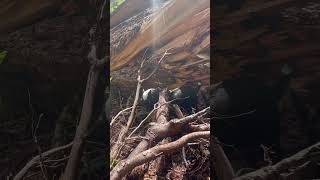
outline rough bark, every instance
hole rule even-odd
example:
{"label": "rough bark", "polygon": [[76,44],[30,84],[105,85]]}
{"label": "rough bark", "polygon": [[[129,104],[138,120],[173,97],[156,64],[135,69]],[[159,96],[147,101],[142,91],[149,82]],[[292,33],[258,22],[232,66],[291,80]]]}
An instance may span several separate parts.
{"label": "rough bark", "polygon": [[156,146],[141,153],[133,157],[126,160],[121,161],[112,171],[110,177],[111,180],[120,180],[129,172],[135,167],[142,164],[150,161],[151,160],[155,159],[160,156],[160,155],[165,154],[172,152],[181,148],[187,143],[193,140],[200,138],[209,138],[211,132],[207,131],[203,131],[205,132],[196,132],[188,134],[173,142],[166,144],[158,146]]}
{"label": "rough bark", "polygon": [[[168,122],[169,112],[169,104],[167,104],[169,98],[167,89],[166,89],[160,92],[159,99],[158,103],[160,107],[157,111],[156,116],[156,122],[160,124],[164,124]],[[158,179],[158,175],[161,171],[163,167],[163,163],[165,158],[166,157],[162,156],[150,162],[148,170],[145,174],[144,177],[145,180],[147,178],[152,179]],[[168,137],[164,139],[158,144],[160,145],[169,143],[172,140],[170,139],[172,138]],[[133,172],[134,174],[134,169]]]}
{"label": "rough bark", "polygon": [[[115,77],[124,77],[127,79],[133,79],[134,76],[129,72],[137,68],[142,52],[145,48],[149,48],[153,51],[150,62],[152,62],[167,49],[172,54],[168,56],[168,62],[163,63],[160,71],[162,71],[161,76],[157,77],[157,81],[164,81],[163,84],[167,84],[170,88],[176,87],[188,81],[200,81],[204,84],[209,84],[209,69],[209,58],[202,59],[199,55],[202,53],[209,57],[209,43],[210,9],[209,7],[210,1],[206,0],[194,2],[180,1],[182,0],[170,0],[167,4],[154,11],[150,10],[146,10],[122,23],[111,30],[111,74]],[[153,79],[148,82],[152,86]],[[193,3],[192,7],[188,4]],[[191,76],[189,79],[185,77]]]}
{"label": "rough bark", "polygon": [[70,157],[67,164],[63,178],[66,180],[73,180],[77,178],[80,162],[83,150],[83,146],[88,132],[88,129],[90,122],[92,114],[92,109],[93,101],[97,84],[98,82],[98,76],[100,73],[99,69],[96,66],[92,65],[89,72],[88,76],[85,96],[84,98],[82,110],[80,119],[79,124],[77,127],[76,133],[73,141],[74,141],[70,154]]}

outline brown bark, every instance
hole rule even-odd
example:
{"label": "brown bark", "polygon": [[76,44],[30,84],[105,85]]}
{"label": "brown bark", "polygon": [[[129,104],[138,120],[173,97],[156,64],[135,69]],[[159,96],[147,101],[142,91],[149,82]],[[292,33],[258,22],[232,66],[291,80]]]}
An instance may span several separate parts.
{"label": "brown bark", "polygon": [[77,128],[76,133],[74,139],[74,143],[71,150],[70,157],[67,164],[63,178],[66,180],[73,180],[77,178],[78,170],[83,150],[83,147],[86,137],[92,114],[92,109],[93,101],[97,84],[98,82],[98,76],[100,72],[98,68],[94,65],[92,65],[89,72],[87,82],[85,95],[79,124]]}
{"label": "brown bark", "polygon": [[[157,110],[156,117],[156,122],[160,124],[164,124],[168,122],[169,112],[169,110],[167,102],[169,98],[167,89],[162,90],[164,91],[160,91],[158,105],[161,107]],[[162,171],[161,170],[163,167],[163,163],[165,159],[165,157],[163,156],[161,156],[150,162],[148,170],[145,174],[144,177],[144,179],[148,178],[153,179],[158,179],[158,175],[157,174]],[[172,138],[168,137],[164,139],[158,144],[160,145],[169,143],[172,140],[170,139]],[[133,172],[134,174],[134,169]]]}
{"label": "brown bark", "polygon": [[146,134],[146,138],[140,142],[138,146],[133,150],[129,156],[129,157],[133,157],[143,151],[147,149],[147,147],[151,147],[160,140],[166,137],[177,135],[183,128],[185,126],[190,122],[194,120],[195,118],[203,115],[209,112],[210,108],[209,107],[205,109],[196,113],[185,117],[180,119],[173,119],[168,122],[164,124],[158,124],[154,125],[148,129]]}
{"label": "brown bark", "polygon": [[131,158],[121,161],[112,171],[110,175],[110,179],[113,180],[120,180],[135,167],[142,164],[150,161],[160,156],[160,155],[167,154],[181,148],[187,143],[193,140],[201,138],[209,138],[211,132],[207,131],[203,131],[205,132],[196,132],[188,134],[173,142],[166,144],[158,146],[156,146],[141,153]]}
{"label": "brown bark", "polygon": [[151,6],[151,1],[147,0],[133,0],[129,1],[126,1],[122,4],[111,14],[110,23],[110,29],[111,29],[127,19],[137,14]]}
{"label": "brown bark", "polygon": [[211,143],[212,149],[212,153],[214,169],[218,179],[221,180],[231,180],[235,175],[234,170],[228,158],[224,152],[222,148],[218,143],[215,137]]}
{"label": "brown bark", "polygon": [[[196,16],[196,13],[208,7],[209,5],[209,0],[193,1],[172,0],[167,6],[160,11],[157,12],[152,20],[141,26],[139,33],[137,33],[135,38],[128,42],[124,47],[118,54],[112,55],[111,60],[111,71],[118,69],[129,62],[136,55],[143,49],[155,43],[167,42],[168,40],[181,34],[193,28],[196,23],[192,26],[187,26],[183,25],[184,28],[179,28],[179,34],[176,33],[177,27],[174,27],[186,20],[190,17]],[[157,36],[154,36],[154,27],[162,27],[158,29]],[[203,18],[206,22],[210,19]],[[195,5],[190,6],[191,2]],[[111,52],[112,50],[113,47],[111,45]],[[199,16],[197,20],[199,20]]]}

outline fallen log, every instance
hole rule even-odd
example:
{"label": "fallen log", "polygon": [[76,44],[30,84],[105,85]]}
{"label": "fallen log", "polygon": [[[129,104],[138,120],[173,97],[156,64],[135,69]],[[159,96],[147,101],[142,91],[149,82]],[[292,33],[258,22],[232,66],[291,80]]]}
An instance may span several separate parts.
{"label": "fallen log", "polygon": [[[156,11],[151,20],[144,23],[139,27],[138,27],[137,31],[133,36],[135,37],[128,41],[123,43],[127,44],[122,46],[121,50],[117,50],[118,54],[111,54],[111,63],[110,65],[111,71],[118,69],[129,62],[136,55],[143,49],[151,45],[156,44],[161,44],[193,28],[198,25],[203,23],[204,21],[208,22],[209,12],[210,10],[206,11],[207,16],[201,18],[197,13],[206,8],[209,7],[209,0],[193,1],[171,0],[164,8],[163,6],[161,11]],[[114,52],[114,46],[111,46],[111,52]],[[154,35],[155,31],[155,28],[157,28],[157,36]],[[182,23],[186,21],[189,22],[187,25]],[[121,30],[114,30],[115,33]],[[190,26],[190,22],[194,23]],[[178,28],[176,26],[182,24]],[[194,6],[190,6],[191,3]],[[111,45],[113,44],[111,39]],[[142,21],[143,19],[139,20]]]}

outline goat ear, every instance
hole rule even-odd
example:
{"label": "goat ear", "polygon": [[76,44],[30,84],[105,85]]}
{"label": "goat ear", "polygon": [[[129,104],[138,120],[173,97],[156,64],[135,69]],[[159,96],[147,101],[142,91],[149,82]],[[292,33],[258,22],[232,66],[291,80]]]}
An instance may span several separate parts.
{"label": "goat ear", "polygon": [[144,88],[143,90],[142,88],[142,92],[145,92]]}

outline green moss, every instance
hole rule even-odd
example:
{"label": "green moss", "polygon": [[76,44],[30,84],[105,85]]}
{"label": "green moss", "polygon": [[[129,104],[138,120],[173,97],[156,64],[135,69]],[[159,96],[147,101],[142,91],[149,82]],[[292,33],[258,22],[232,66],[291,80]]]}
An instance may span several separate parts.
{"label": "green moss", "polygon": [[124,0],[116,0],[110,4],[110,13],[111,13],[115,10],[124,2],[126,1]]}

